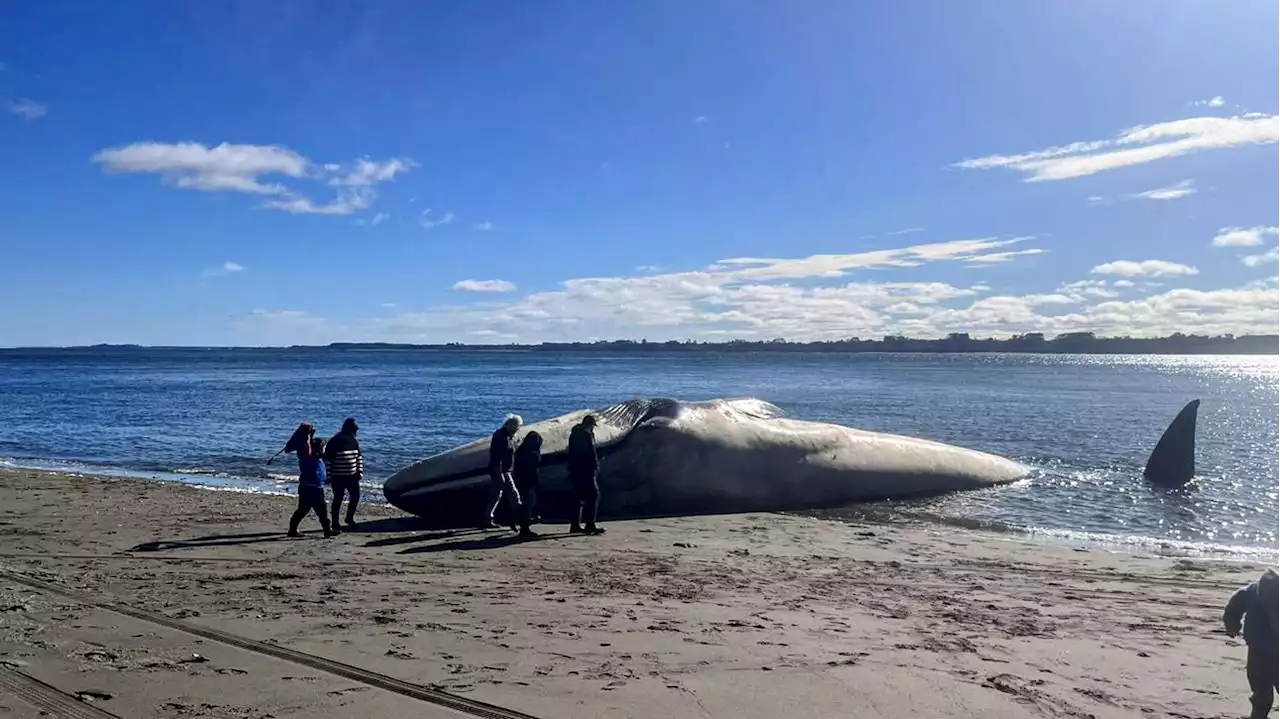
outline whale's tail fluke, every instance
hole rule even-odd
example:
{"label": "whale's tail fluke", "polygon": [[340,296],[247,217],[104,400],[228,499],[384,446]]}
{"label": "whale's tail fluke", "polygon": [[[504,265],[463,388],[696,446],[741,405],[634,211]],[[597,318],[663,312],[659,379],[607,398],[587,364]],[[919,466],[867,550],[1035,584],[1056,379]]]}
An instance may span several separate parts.
{"label": "whale's tail fluke", "polygon": [[1170,487],[1182,487],[1195,475],[1195,441],[1197,414],[1200,400],[1196,399],[1188,403],[1179,413],[1161,436],[1147,462],[1144,472],[1145,478],[1155,484]]}

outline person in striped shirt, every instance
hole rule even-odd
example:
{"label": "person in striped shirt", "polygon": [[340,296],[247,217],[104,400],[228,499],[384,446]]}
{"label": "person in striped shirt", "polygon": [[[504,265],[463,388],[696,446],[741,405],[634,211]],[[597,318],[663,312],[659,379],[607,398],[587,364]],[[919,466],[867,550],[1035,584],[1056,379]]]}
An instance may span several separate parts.
{"label": "person in striped shirt", "polygon": [[354,418],[348,417],[344,422],[340,431],[330,439],[325,449],[324,458],[327,468],[328,481],[332,488],[333,494],[331,509],[332,531],[340,533],[339,520],[344,494],[349,497],[345,525],[348,530],[356,528],[354,517],[360,493],[359,485],[363,478],[363,458],[357,437],[358,426]]}

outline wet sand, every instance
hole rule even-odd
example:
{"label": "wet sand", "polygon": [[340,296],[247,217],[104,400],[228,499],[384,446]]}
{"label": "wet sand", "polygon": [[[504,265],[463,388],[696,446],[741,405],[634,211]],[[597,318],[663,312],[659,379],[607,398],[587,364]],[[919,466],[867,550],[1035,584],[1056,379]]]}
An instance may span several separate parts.
{"label": "wet sand", "polygon": [[[568,536],[562,526],[541,526],[542,540],[519,542],[507,531],[428,531],[391,508],[364,505],[362,530],[325,541],[311,516],[300,540],[282,536],[295,500],[137,481],[76,477],[30,471],[0,473],[0,717],[30,717],[49,692],[72,697],[103,717],[195,717],[516,716],[480,703],[539,717],[1143,717],[1235,717],[1248,712],[1243,643],[1224,637],[1219,617],[1230,592],[1262,571],[1257,565],[1152,558],[1047,546],[959,530],[860,525],[768,514],[613,522],[602,537]],[[31,694],[5,694],[12,683],[26,682]]]}

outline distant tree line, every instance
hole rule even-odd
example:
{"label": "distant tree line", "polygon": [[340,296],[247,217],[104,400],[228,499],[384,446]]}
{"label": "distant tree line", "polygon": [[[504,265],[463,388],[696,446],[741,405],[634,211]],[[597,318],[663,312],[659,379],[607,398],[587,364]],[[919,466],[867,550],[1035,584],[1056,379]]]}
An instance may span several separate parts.
{"label": "distant tree line", "polygon": [[985,353],[1134,354],[1280,354],[1280,335],[1211,336],[1179,333],[1157,338],[1099,337],[1092,332],[1073,332],[1047,338],[1044,333],[1019,334],[1004,339],[971,337],[969,333],[953,333],[941,339],[921,339],[889,335],[876,339],[853,338],[810,342],[792,342],[781,338],[762,341],[736,340],[717,342],[701,342],[690,340],[651,342],[644,340],[604,340],[592,342],[549,342],[533,345],[481,345],[454,343],[439,345],[422,345],[383,343],[334,343],[329,347],[339,349],[504,349],[519,348],[528,350],[630,352],[790,352]]}

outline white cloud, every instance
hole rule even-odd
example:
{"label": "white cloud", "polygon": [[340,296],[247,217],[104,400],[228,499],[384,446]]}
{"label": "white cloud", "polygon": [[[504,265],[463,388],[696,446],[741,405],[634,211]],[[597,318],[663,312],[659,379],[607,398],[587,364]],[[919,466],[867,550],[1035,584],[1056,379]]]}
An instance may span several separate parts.
{"label": "white cloud", "polygon": [[[404,173],[417,166],[413,160],[406,158],[398,158],[383,162],[374,161],[367,158],[360,158],[341,176],[330,179],[329,184],[333,186],[348,186],[365,187],[392,180],[398,174]],[[342,172],[343,168],[337,165],[330,164],[325,166],[325,170]]]}
{"label": "white cloud", "polygon": [[482,232],[492,231],[494,228],[494,223],[487,221],[483,221],[474,225],[473,229],[477,231],[484,231]]}
{"label": "white cloud", "polygon": [[898,236],[917,233],[924,232],[924,228],[912,227],[886,233],[886,236]]}
{"label": "white cloud", "polygon": [[1280,234],[1280,228],[1272,226],[1256,226],[1251,228],[1235,227],[1227,227],[1220,229],[1217,235],[1213,238],[1212,243],[1213,247],[1251,247],[1263,244],[1264,236]]}
{"label": "white cloud", "polygon": [[366,187],[343,188],[334,200],[328,203],[317,204],[305,196],[292,195],[281,199],[268,201],[263,204],[263,208],[280,210],[293,214],[350,215],[370,207],[377,196],[376,192]]}
{"label": "white cloud", "polygon": [[247,269],[242,265],[232,261],[226,261],[219,267],[207,269],[204,273],[207,276],[222,276],[244,272]]}
{"label": "white cloud", "polygon": [[[889,250],[876,250],[847,254],[824,254],[795,259],[745,258],[732,258],[721,260],[708,268],[725,281],[818,278],[838,278],[856,270],[883,268],[909,268],[936,261],[968,261],[989,252],[1031,238],[1016,238],[1004,240],[993,238],[984,238],[928,244]],[[683,273],[690,276],[703,273]]]}
{"label": "white cloud", "polygon": [[1280,276],[1274,276],[1253,280],[1245,284],[1241,289],[1250,290],[1269,290],[1274,291],[1280,287]]}
{"label": "white cloud", "polygon": [[[165,183],[180,188],[207,191],[225,191],[278,197],[263,203],[262,207],[298,214],[347,215],[370,207],[378,195],[372,185],[389,180],[415,166],[410,159],[395,159],[380,163],[366,159],[356,160],[349,169],[334,163],[317,164],[291,149],[273,145],[252,145],[224,143],[211,147],[195,142],[166,143],[154,142],[139,142],[98,152],[91,159],[109,173],[143,173],[160,175]],[[316,180],[336,173],[341,176],[329,178],[328,185],[338,188],[336,198],[326,203],[319,203],[279,182],[266,182],[262,178],[276,176],[298,180]]]}
{"label": "white cloud", "polygon": [[830,337],[879,331],[892,325],[899,313],[934,313],[942,304],[979,295],[989,289],[984,285],[961,287],[942,282],[846,281],[835,286],[796,286],[789,281],[844,278],[858,271],[914,267],[933,262],[961,262],[1031,238],[983,238],[846,254],[817,255],[801,258],[728,258],[701,270],[622,277],[592,277],[566,280],[554,291],[532,293],[508,302],[408,314],[378,322],[377,330],[402,338],[419,338],[479,328],[517,334],[524,340],[627,336],[658,338],[685,337]]}
{"label": "white cloud", "polygon": [[[1060,285],[1056,291],[1064,294],[1076,302],[1085,302],[1089,298],[1116,298],[1120,294],[1109,288],[1106,280],[1081,280]],[[1116,281],[1115,285],[1119,285],[1121,281]]]}
{"label": "white cloud", "polygon": [[1273,247],[1265,253],[1256,255],[1247,255],[1242,258],[1242,262],[1249,267],[1254,267],[1266,263],[1276,263],[1280,258],[1280,247]]}
{"label": "white cloud", "polygon": [[1268,115],[1234,117],[1196,117],[1131,128],[1113,139],[1107,140],[1078,142],[1015,155],[993,155],[959,162],[954,166],[970,169],[1012,169],[1026,174],[1029,182],[1071,179],[1120,168],[1148,163],[1197,151],[1280,142],[1280,122],[1277,117]]}
{"label": "white cloud", "polygon": [[1279,309],[1277,292],[1273,288],[1248,287],[1207,291],[1179,289],[1133,300],[1109,300],[1059,313],[1044,314],[1024,297],[1000,297],[984,298],[963,309],[945,309],[913,323],[904,323],[904,334],[916,333],[920,336],[939,336],[950,331],[966,331],[981,335],[1004,335],[1033,331],[1054,334],[1077,331],[1092,331],[1104,336],[1164,336],[1176,332],[1210,334],[1274,333]]}
{"label": "white cloud", "polygon": [[1017,257],[1035,255],[1044,253],[1045,250],[1038,248],[1029,248],[1029,249],[982,254],[965,258],[964,262],[971,266],[979,267],[1005,263]]}
{"label": "white cloud", "polygon": [[433,211],[432,209],[426,209],[421,214],[419,220],[419,224],[424,228],[429,230],[434,228],[451,224],[455,219],[453,212],[445,212],[443,216],[438,220],[431,220],[430,216]]}
{"label": "white cloud", "polygon": [[1137,261],[1121,260],[1098,265],[1091,269],[1091,274],[1117,275],[1128,277],[1149,277],[1186,276],[1198,274],[1199,270],[1195,267],[1162,260],[1153,260]]}
{"label": "white cloud", "polygon": [[503,280],[476,280],[468,279],[457,282],[453,285],[453,289],[458,291],[502,293],[515,291],[517,288],[513,283]]}
{"label": "white cloud", "polygon": [[286,190],[282,185],[264,185],[257,180],[260,176],[277,174],[295,178],[304,177],[309,161],[290,149],[274,146],[239,145],[224,143],[212,148],[193,142],[171,144],[151,142],[142,142],[101,151],[93,156],[92,161],[101,165],[109,173],[145,173],[160,174],[166,181],[179,187],[212,191],[225,190],[263,194],[283,194]]}
{"label": "white cloud", "polygon": [[1191,103],[1195,106],[1205,106],[1214,108],[1221,107],[1226,103],[1222,96],[1215,96],[1207,100],[1202,100]]}
{"label": "white cloud", "polygon": [[20,116],[29,121],[37,119],[44,116],[48,113],[48,106],[29,99],[22,98],[17,100],[9,101],[7,105],[10,113],[16,115]]}
{"label": "white cloud", "polygon": [[380,306],[386,309],[393,309],[397,307],[397,303],[391,302],[383,302]]}
{"label": "white cloud", "polygon": [[699,115],[693,119],[694,124],[706,124],[710,122],[711,118],[705,115]]}
{"label": "white cloud", "polygon": [[1157,200],[1168,200],[1177,199],[1188,196],[1197,192],[1193,185],[1195,180],[1187,179],[1169,186],[1137,193],[1134,197],[1142,199]]}
{"label": "white cloud", "polygon": [[363,218],[355,220],[355,224],[359,226],[364,226],[375,227],[390,219],[390,215],[388,213],[378,212],[372,218],[366,219]]}
{"label": "white cloud", "polygon": [[[986,238],[835,255],[779,259],[732,258],[699,269],[615,277],[584,277],[564,280],[555,290],[519,294],[503,280],[469,280],[458,283],[459,290],[499,290],[507,292],[418,312],[388,312],[341,325],[295,310],[261,311],[249,319],[260,333],[271,327],[277,342],[347,340],[445,342],[489,338],[525,342],[626,338],[723,340],[732,338],[813,340],[890,335],[938,337],[954,331],[994,337],[1024,332],[1094,331],[1106,335],[1155,336],[1177,331],[1215,334],[1273,332],[1280,313],[1274,277],[1219,290],[1150,289],[1151,280],[1088,278],[1045,290],[1017,294],[995,291],[987,284],[960,285],[882,276],[882,272],[938,263],[960,265],[1014,240]],[[1131,262],[1148,276],[1165,276],[1171,283],[1186,278],[1159,261]]]}

